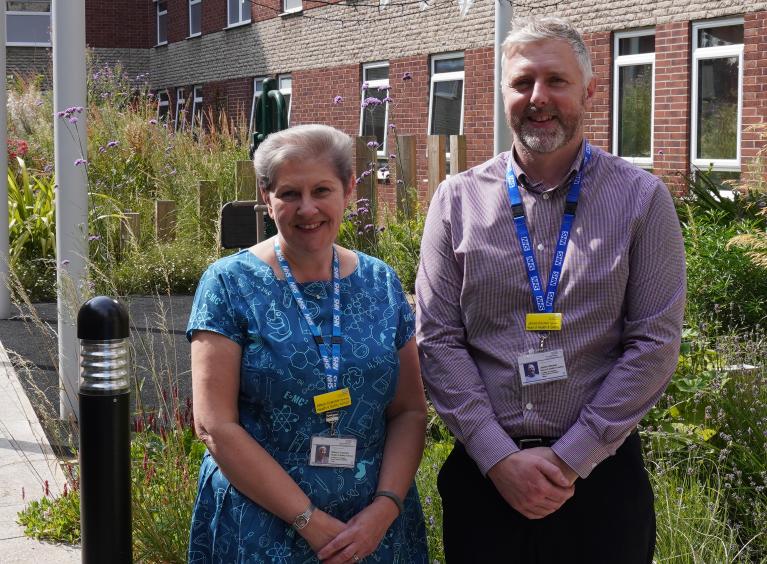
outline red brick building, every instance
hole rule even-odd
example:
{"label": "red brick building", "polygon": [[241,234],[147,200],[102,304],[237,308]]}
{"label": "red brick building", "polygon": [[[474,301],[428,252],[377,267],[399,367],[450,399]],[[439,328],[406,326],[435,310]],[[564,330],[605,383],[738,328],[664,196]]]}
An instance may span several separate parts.
{"label": "red brick building", "polygon": [[[383,144],[378,156],[385,160],[394,149],[392,132],[416,135],[420,193],[425,190],[427,133],[466,134],[470,167],[493,156],[493,2],[477,0],[464,17],[453,0],[431,0],[427,9],[415,2],[396,0],[378,3],[318,2],[295,0],[118,0],[107,2],[86,0],[87,41],[98,60],[122,61],[132,74],[147,73],[165,116],[178,127],[189,126],[205,107],[224,112],[237,123],[250,128],[254,98],[259,95],[263,79],[274,76],[290,105],[290,124],[317,122],[333,125],[353,135],[374,134]],[[677,173],[712,167],[717,179],[736,178],[747,171],[763,144],[758,127],[767,117],[767,2],[741,3],[693,0],[677,7],[666,0],[611,2],[561,1],[553,8],[514,0],[514,15],[542,13],[566,16],[583,32],[592,54],[597,90],[587,121],[587,135],[594,144],[652,170],[675,188],[682,186]],[[48,48],[43,40],[12,42],[9,32],[8,65],[18,71],[44,60]],[[50,0],[9,0],[9,30],[14,18],[32,18],[21,11],[49,11]],[[383,102],[360,107],[371,97]]]}

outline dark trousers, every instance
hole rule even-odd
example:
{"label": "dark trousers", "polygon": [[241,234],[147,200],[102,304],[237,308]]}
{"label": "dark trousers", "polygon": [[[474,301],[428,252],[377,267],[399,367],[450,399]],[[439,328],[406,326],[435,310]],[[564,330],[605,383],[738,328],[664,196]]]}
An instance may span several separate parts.
{"label": "dark trousers", "polygon": [[438,486],[443,505],[443,536],[447,564],[517,563],[522,564],[651,564],[655,545],[655,524],[654,497],[642,457],[639,435],[634,432],[614,455],[597,466],[587,479],[577,479],[574,494],[558,511],[542,519],[528,519],[509,506],[496,490],[492,482],[482,475],[461,444],[457,443],[439,473]]}

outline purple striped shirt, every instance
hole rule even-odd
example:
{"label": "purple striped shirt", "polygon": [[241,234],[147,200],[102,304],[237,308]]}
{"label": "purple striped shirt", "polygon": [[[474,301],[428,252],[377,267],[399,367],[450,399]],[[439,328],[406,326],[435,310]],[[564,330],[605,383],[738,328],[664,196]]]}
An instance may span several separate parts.
{"label": "purple striped shirt", "polygon": [[[511,437],[534,435],[560,437],[552,449],[583,478],[605,458],[612,456],[666,387],[677,363],[686,290],[684,249],[678,219],[668,190],[657,177],[593,146],[593,157],[584,171],[582,190],[553,310],[563,314],[563,330],[549,334],[546,349],[564,349],[568,379],[522,387],[516,358],[538,346],[538,334],[525,331],[525,315],[535,310],[505,183],[505,170],[511,151],[442,183],[429,206],[421,250],[421,262],[416,284],[417,335],[423,375],[436,409],[484,474],[498,462],[519,449]],[[514,162],[541,279],[547,281],[560,229],[568,181],[554,187],[531,185]],[[581,164],[583,147],[572,168]]]}

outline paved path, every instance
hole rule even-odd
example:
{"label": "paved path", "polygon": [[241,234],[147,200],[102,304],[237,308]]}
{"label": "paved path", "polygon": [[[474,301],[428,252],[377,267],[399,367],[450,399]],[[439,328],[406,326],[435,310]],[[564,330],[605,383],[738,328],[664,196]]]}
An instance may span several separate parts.
{"label": "paved path", "polygon": [[0,343],[0,563],[39,563],[48,562],[60,564],[81,562],[80,548],[40,542],[25,537],[21,526],[16,523],[16,515],[31,500],[44,496],[44,485],[47,480],[52,495],[59,494],[65,482],[64,475],[25,393],[17,378],[4,347]]}

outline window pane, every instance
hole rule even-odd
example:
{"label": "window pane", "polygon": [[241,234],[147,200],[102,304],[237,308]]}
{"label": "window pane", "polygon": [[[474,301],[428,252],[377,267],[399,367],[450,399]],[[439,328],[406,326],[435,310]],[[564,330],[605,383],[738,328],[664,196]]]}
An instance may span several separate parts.
{"label": "window pane", "polygon": [[462,104],[462,96],[463,80],[434,82],[434,97],[432,107],[432,121],[431,134],[440,134],[451,135],[460,133],[460,124]]}
{"label": "window pane", "polygon": [[231,25],[238,23],[239,21],[240,0],[228,0],[228,24]]}
{"label": "window pane", "polygon": [[382,66],[380,67],[365,68],[364,77],[364,81],[385,80],[389,78],[389,66]]}
{"label": "window pane", "polygon": [[743,43],[744,34],[742,25],[727,26],[707,28],[698,30],[698,47],[712,47],[739,44]]}
{"label": "window pane", "polygon": [[250,0],[241,0],[240,5],[240,21],[242,22],[250,20]]}
{"label": "window pane", "polygon": [[284,11],[298,10],[302,8],[302,0],[284,0]]}
{"label": "window pane", "polygon": [[290,76],[284,76],[279,78],[279,85],[278,87],[280,90],[285,89],[291,89],[292,87],[292,77]]}
{"label": "window pane", "polygon": [[50,14],[22,15],[15,15],[9,14],[6,17],[7,29],[6,41],[10,43],[42,43],[49,44],[51,41],[50,31],[51,21]]}
{"label": "window pane", "polygon": [[655,50],[655,35],[642,35],[644,36],[632,37],[628,37],[619,39],[619,56],[649,53],[653,53]]}
{"label": "window pane", "polygon": [[163,43],[167,41],[167,14],[161,14],[163,15],[158,14],[158,38],[157,43]]}
{"label": "window pane", "polygon": [[434,73],[440,73],[455,72],[464,70],[464,60],[462,56],[449,59],[434,59]]}
{"label": "window pane", "polygon": [[201,32],[201,3],[198,2],[189,6],[190,10],[190,36]]}
{"label": "window pane", "polygon": [[628,157],[651,157],[651,124],[652,102],[652,64],[619,67],[619,120],[618,155]]}
{"label": "window pane", "polygon": [[[369,105],[363,109],[363,115],[362,136],[374,136],[379,145],[383,145],[386,125],[385,121],[386,115],[386,107],[384,103],[380,105]],[[380,91],[376,88],[365,89],[364,98],[376,98],[382,101],[387,95],[387,91]]]}
{"label": "window pane", "polygon": [[718,59],[701,60],[698,64],[698,114],[697,118],[698,132],[698,141],[697,158],[732,159],[737,158],[738,104],[738,56]]}

